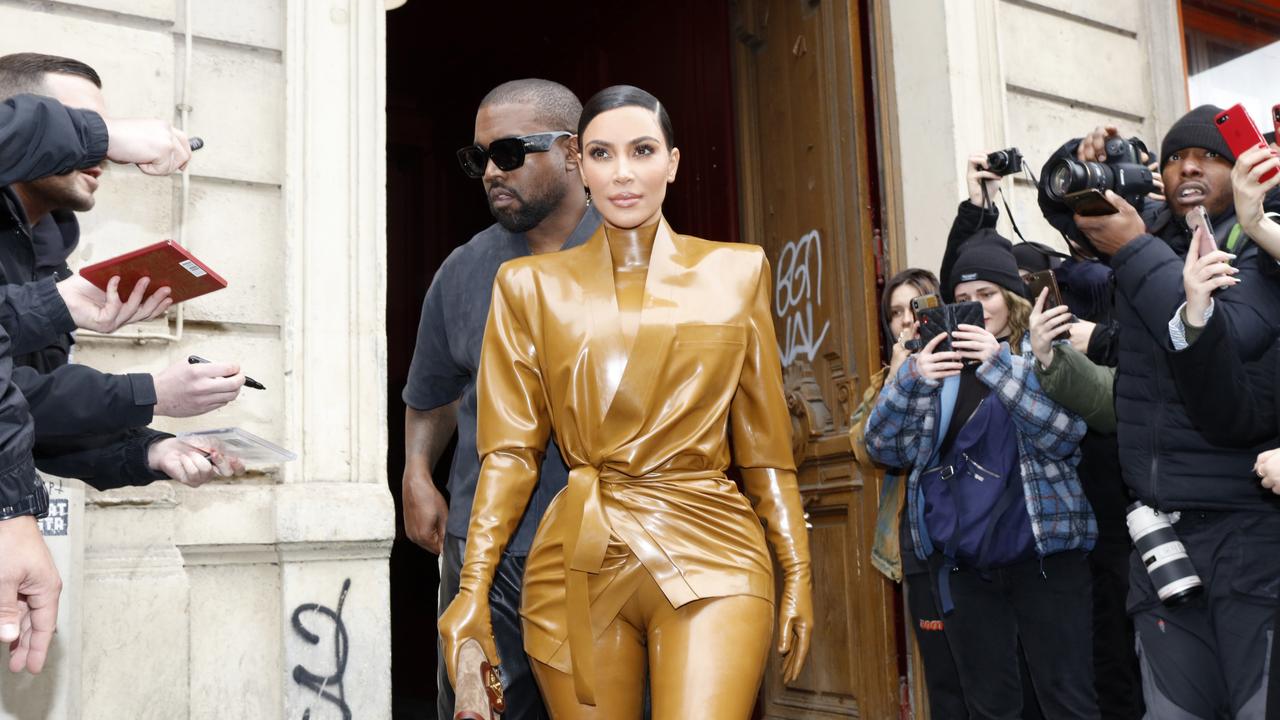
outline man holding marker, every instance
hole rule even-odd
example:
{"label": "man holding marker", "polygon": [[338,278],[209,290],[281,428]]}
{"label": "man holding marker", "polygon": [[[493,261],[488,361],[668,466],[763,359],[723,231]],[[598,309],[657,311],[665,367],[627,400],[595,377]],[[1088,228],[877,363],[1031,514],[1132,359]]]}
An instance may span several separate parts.
{"label": "man holding marker", "polygon": [[[74,326],[109,333],[126,323],[158,316],[171,304],[167,287],[146,296],[148,282],[139,282],[125,302],[117,296],[118,279],[109,283],[105,292],[69,272],[64,261],[79,239],[73,212],[90,210],[104,159],[135,164],[146,173],[161,175],[180,170],[190,157],[191,143],[183,133],[158,120],[113,120],[104,116],[97,75],[82,62],[24,53],[0,58],[0,265],[5,284],[0,286],[0,324],[9,337],[0,337],[0,642],[11,643],[10,670],[41,671],[56,621],[60,580],[34,520],[47,510],[47,493],[33,466],[33,448],[41,458],[40,466],[53,473],[79,475],[98,487],[143,483],[169,476],[193,485],[239,470],[230,461],[144,427],[153,414],[196,415],[232,401],[244,380],[235,365],[212,364],[196,367],[181,362],[154,377],[141,375],[110,376],[67,363]],[[16,353],[24,367],[13,372],[14,383],[8,382]]]}

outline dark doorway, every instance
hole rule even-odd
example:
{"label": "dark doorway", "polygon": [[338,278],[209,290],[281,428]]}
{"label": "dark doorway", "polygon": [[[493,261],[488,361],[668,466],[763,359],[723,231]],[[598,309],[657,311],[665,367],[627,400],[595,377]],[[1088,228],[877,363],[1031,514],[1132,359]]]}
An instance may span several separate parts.
{"label": "dark doorway", "polygon": [[[660,97],[670,112],[682,158],[679,177],[669,193],[664,212],[675,231],[716,240],[738,240],[739,213],[734,131],[729,0],[683,3],[676,0],[655,0],[632,7],[583,0],[559,0],[539,3],[496,1],[478,5],[411,0],[403,7],[387,14],[388,376],[389,482],[398,506],[403,468],[403,404],[400,399],[412,355],[422,299],[437,268],[452,250],[492,223],[479,183],[463,177],[453,152],[472,141],[475,108],[486,92],[503,81],[524,77],[542,77],[564,83],[583,99],[611,84],[634,84]],[[434,718],[437,558],[407,541],[401,524],[391,556],[392,672],[396,719]],[[447,467],[435,472],[441,482],[447,478]]]}

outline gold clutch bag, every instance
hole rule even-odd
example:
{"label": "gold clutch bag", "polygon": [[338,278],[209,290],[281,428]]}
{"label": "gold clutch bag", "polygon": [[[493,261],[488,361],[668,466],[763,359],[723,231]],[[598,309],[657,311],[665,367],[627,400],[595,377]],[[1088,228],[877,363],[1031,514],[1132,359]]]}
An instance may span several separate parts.
{"label": "gold clutch bag", "polygon": [[456,672],[454,720],[498,720],[505,707],[502,684],[498,673],[490,664],[479,643],[473,639],[466,639],[459,648]]}

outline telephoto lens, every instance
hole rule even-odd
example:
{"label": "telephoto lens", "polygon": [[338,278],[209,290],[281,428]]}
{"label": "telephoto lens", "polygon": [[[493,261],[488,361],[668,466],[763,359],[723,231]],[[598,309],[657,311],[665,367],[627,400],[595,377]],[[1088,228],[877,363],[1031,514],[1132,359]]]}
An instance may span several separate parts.
{"label": "telephoto lens", "polygon": [[1171,523],[1165,514],[1140,502],[1134,502],[1127,507],[1126,522],[1129,533],[1161,601],[1171,606],[1180,604],[1202,592],[1202,583]]}
{"label": "telephoto lens", "polygon": [[1136,208],[1147,193],[1153,192],[1155,188],[1152,171],[1141,163],[1140,154],[1146,146],[1135,138],[1127,139],[1112,137],[1105,142],[1106,162],[1079,161],[1072,157],[1062,157],[1053,162],[1046,170],[1045,191],[1053,199],[1062,203],[1067,195],[1091,189],[1101,191],[1112,190]]}
{"label": "telephoto lens", "polygon": [[986,169],[1002,177],[1019,172],[1022,170],[1023,156],[1015,146],[988,154],[986,162]]}

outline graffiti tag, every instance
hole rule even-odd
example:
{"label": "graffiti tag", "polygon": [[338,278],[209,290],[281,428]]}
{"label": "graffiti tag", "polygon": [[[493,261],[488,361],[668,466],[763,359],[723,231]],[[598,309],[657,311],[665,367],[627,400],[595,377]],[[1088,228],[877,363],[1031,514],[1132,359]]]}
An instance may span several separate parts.
{"label": "graffiti tag", "polygon": [[[292,613],[292,625],[294,632],[310,645],[318,645],[321,639],[319,635],[310,631],[302,622],[302,616],[307,613],[318,615],[333,622],[334,672],[329,675],[320,675],[300,665],[294,667],[292,674],[295,683],[315,693],[317,697],[333,704],[341,712],[343,720],[352,720],[352,713],[345,700],[344,677],[348,658],[349,636],[341,616],[346,597],[351,585],[349,577],[343,583],[335,611],[325,606],[313,603],[299,605]],[[303,713],[302,720],[310,720],[311,712],[310,708]]]}
{"label": "graffiti tag", "polygon": [[775,286],[775,311],[782,324],[781,346],[780,350],[782,365],[788,366],[801,356],[812,363],[830,328],[830,321],[825,322],[818,332],[814,332],[814,308],[821,305],[822,257],[821,239],[817,230],[812,230],[797,241],[788,242],[780,251],[777,264]]}

